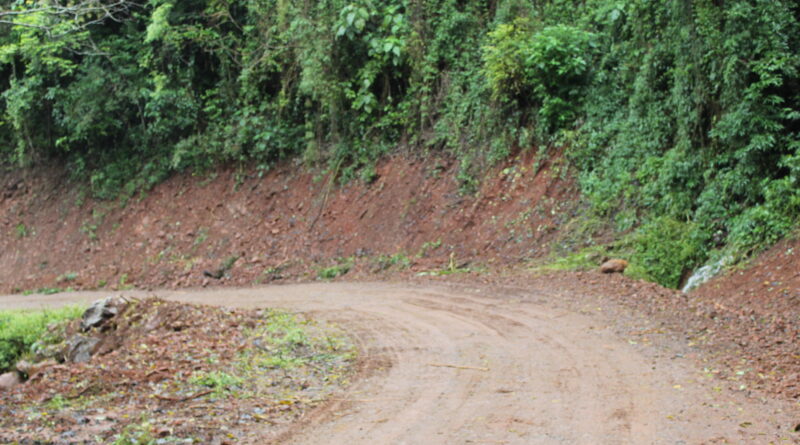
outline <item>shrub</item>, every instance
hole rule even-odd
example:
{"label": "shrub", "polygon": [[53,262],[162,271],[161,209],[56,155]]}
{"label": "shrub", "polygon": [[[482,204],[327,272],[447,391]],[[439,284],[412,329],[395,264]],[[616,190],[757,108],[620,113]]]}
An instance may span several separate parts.
{"label": "shrub", "polygon": [[489,44],[484,47],[484,71],[495,99],[503,101],[515,101],[522,106],[530,104],[536,108],[543,124],[552,129],[562,128],[575,120],[583,94],[583,88],[589,79],[591,52],[594,45],[592,34],[573,26],[562,24],[545,27],[537,32],[532,32],[529,19],[518,19],[510,24],[501,24],[488,35]]}
{"label": "shrub", "polygon": [[691,224],[682,222],[666,217],[662,217],[648,222],[641,226],[635,233],[633,237],[634,253],[632,264],[632,274],[642,276],[667,287],[674,288],[678,287],[684,274],[692,269],[703,260],[701,247],[694,234],[694,229]]}

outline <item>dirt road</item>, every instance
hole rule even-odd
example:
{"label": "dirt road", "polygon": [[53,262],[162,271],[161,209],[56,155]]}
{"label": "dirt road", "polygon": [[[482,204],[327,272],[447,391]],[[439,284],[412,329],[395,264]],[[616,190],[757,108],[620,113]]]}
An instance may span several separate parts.
{"label": "dirt road", "polygon": [[[293,285],[258,288],[160,292],[160,296],[189,302],[244,307],[281,307],[338,323],[352,333],[362,349],[363,375],[342,395],[323,408],[291,438],[293,444],[611,444],[792,443],[798,438],[791,430],[796,422],[797,406],[745,397],[742,393],[729,391],[702,373],[701,366],[667,347],[636,345],[614,333],[614,315],[570,310],[547,295],[532,294],[523,290],[377,283],[340,283]],[[45,296],[0,296],[0,308],[50,306],[70,301],[95,299],[108,293],[82,293]]]}

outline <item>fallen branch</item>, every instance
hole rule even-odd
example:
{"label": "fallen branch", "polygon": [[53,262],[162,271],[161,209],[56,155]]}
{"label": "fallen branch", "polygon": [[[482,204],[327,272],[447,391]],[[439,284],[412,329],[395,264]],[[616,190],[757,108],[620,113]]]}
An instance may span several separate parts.
{"label": "fallen branch", "polygon": [[428,363],[429,366],[438,367],[442,367],[460,369],[471,370],[475,370],[485,372],[491,371],[489,368],[481,367],[468,366],[448,364],[432,363]]}
{"label": "fallen branch", "polygon": [[179,398],[166,396],[155,394],[155,397],[161,400],[173,402],[183,402],[195,399],[209,394],[213,392],[213,390],[207,390],[188,396]]}

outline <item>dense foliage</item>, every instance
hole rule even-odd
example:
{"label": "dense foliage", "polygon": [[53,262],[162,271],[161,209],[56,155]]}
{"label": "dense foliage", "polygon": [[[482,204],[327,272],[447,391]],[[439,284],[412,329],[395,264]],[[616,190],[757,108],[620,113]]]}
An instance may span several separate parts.
{"label": "dense foliage", "polygon": [[[38,2],[6,1],[6,10],[28,14],[0,15],[8,24],[0,32],[0,86],[3,90],[0,156],[21,165],[44,159],[62,159],[78,177],[87,177],[96,196],[107,197],[140,189],[177,170],[205,168],[217,162],[254,162],[264,167],[293,155],[310,162],[327,162],[341,178],[372,179],[374,161],[393,146],[449,151],[462,162],[459,177],[466,191],[475,185],[479,169],[520,149],[564,142],[594,215],[613,219],[621,233],[637,227],[643,247],[659,227],[684,227],[691,232],[676,238],[684,268],[698,265],[713,249],[728,245],[746,253],[777,239],[793,229],[800,207],[797,178],[800,173],[800,8],[790,0],[500,0],[485,2],[446,0],[297,0],[153,0],[104,21],[89,13],[74,20],[36,9]],[[674,278],[658,279],[663,264],[653,264],[651,276],[674,286]],[[643,253],[642,260],[658,262],[658,257]]]}

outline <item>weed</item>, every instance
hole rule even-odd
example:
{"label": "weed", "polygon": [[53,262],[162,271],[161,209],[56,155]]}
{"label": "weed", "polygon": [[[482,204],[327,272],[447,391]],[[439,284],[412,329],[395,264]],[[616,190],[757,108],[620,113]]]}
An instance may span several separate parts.
{"label": "weed", "polygon": [[128,283],[128,275],[127,273],[123,273],[120,277],[118,281],[118,288],[121,290],[129,290],[134,288],[134,285]]}
{"label": "weed", "polygon": [[97,233],[98,225],[93,223],[86,222],[78,229],[87,236],[89,240],[94,241],[98,239]]}
{"label": "weed", "polygon": [[459,265],[455,257],[455,253],[451,251],[448,264],[445,268],[441,269],[421,272],[416,275],[421,276],[441,276],[459,273],[478,272],[485,272],[485,268],[471,268],[463,265]]}
{"label": "weed", "polygon": [[354,264],[354,260],[351,256],[347,258],[340,258],[337,263],[337,264],[329,267],[325,267],[317,269],[317,276],[319,279],[328,280],[333,279],[346,274],[350,271]]}
{"label": "weed", "polygon": [[25,238],[29,236],[30,232],[26,225],[25,224],[21,222],[15,228],[15,232],[16,236],[20,239]]}
{"label": "weed", "polygon": [[46,402],[44,406],[48,411],[60,411],[64,409],[70,405],[70,401],[61,394],[57,394]]}
{"label": "weed", "polygon": [[430,251],[436,250],[440,248],[442,244],[441,237],[434,242],[432,241],[424,242],[416,256],[419,258],[422,258],[427,256]]}
{"label": "weed", "polygon": [[391,256],[385,255],[381,255],[374,259],[375,264],[371,271],[374,273],[384,271],[398,265],[402,270],[410,267],[411,263],[410,259],[404,253],[397,253]]}
{"label": "weed", "polygon": [[65,288],[55,287],[41,287],[43,288],[32,289],[26,290],[21,293],[24,295],[41,294],[46,295],[50,295],[59,293],[64,292],[69,292],[74,290],[70,287]]}
{"label": "weed", "polygon": [[152,423],[150,420],[143,416],[140,422],[128,425],[114,440],[113,445],[153,445],[157,443],[157,440],[152,431],[153,427]]}
{"label": "weed", "polygon": [[56,280],[58,282],[69,282],[74,281],[77,277],[77,273],[73,272],[68,272],[57,277]]}
{"label": "weed", "polygon": [[607,256],[610,256],[614,246],[612,245],[605,245],[601,246],[592,246],[571,254],[551,257],[544,264],[535,266],[531,270],[535,272],[543,271],[566,270],[586,270],[596,268],[599,264],[600,260]]}
{"label": "weed", "polygon": [[208,387],[213,390],[215,395],[220,396],[225,392],[229,392],[235,389],[240,388],[244,381],[242,378],[230,374],[222,371],[214,371],[208,372],[204,371],[194,372],[189,379],[189,383],[196,385]]}
{"label": "weed", "polygon": [[207,240],[208,236],[209,229],[204,227],[203,227],[199,229],[197,234],[192,244],[192,248],[195,249],[201,245],[201,244]]}

